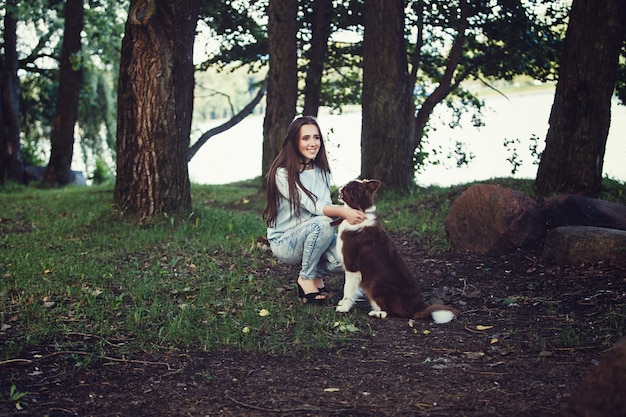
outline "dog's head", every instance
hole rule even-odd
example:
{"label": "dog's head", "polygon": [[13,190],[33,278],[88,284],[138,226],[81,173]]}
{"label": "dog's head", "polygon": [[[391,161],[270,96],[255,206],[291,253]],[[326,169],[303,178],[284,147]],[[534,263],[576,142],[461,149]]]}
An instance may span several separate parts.
{"label": "dog's head", "polygon": [[339,191],[339,200],[351,208],[358,209],[364,211],[374,206],[374,196],[381,183],[379,180],[353,180],[342,187]]}

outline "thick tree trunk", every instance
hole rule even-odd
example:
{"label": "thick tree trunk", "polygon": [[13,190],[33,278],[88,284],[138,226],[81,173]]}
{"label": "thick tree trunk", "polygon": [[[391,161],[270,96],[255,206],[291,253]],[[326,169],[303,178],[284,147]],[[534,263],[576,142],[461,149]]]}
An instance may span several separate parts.
{"label": "thick tree trunk", "polygon": [[297,96],[297,46],[296,42],[297,26],[297,2],[292,0],[270,0],[268,11],[268,34],[270,59],[266,100],[266,112],[263,127],[263,142],[262,173],[268,172],[271,164],[280,151],[285,134],[289,125],[295,116]]}
{"label": "thick tree trunk", "polygon": [[174,2],[163,0],[132,0],[122,46],[118,98],[117,173],[114,195],[116,204],[126,213],[142,217],[164,212],[187,212],[191,210],[191,200],[187,161],[193,103],[194,73],[193,62],[193,45],[198,14],[198,0],[181,0]]}
{"label": "thick tree trunk", "polygon": [[84,25],[84,13],[83,0],[67,0],[64,9],[64,34],[61,54],[59,87],[51,137],[51,153],[48,165],[44,174],[43,183],[48,186],[61,186],[69,184],[73,180],[71,170],[74,142],[74,129],[77,120],[79,96],[82,85],[82,63],[73,61],[80,56],[81,46],[81,35]]}
{"label": "thick tree trunk", "polygon": [[361,136],[362,158],[361,177],[381,180],[385,188],[395,189],[401,192],[408,192],[414,183],[413,174],[413,156],[408,135],[409,129],[411,92],[409,86],[408,66],[404,33],[404,0],[369,0],[365,2],[364,15],[365,28],[364,35],[362,114],[362,132]]}
{"label": "thick tree trunk", "polygon": [[15,6],[15,1],[11,0],[7,2],[4,20],[4,57],[0,57],[0,184],[3,184],[7,179],[19,183],[24,183],[24,168],[21,157],[19,115],[19,79],[17,73],[18,68],[17,49],[17,22],[12,12]]}
{"label": "thick tree trunk", "polygon": [[602,174],[605,149],[610,123],[611,100],[616,83],[618,59],[626,31],[626,2],[622,0],[607,0],[599,2],[592,0],[573,0],[559,73],[559,78],[549,122],[550,126],[546,138],[546,146],[539,165],[535,185],[538,192],[545,195],[552,193],[570,193],[596,197],[602,189]]}
{"label": "thick tree trunk", "polygon": [[306,75],[304,95],[304,105],[303,114],[317,117],[320,104],[322,78],[323,70],[328,48],[328,40],[331,32],[332,0],[316,0],[313,2],[312,31],[311,46],[307,53],[308,63]]}

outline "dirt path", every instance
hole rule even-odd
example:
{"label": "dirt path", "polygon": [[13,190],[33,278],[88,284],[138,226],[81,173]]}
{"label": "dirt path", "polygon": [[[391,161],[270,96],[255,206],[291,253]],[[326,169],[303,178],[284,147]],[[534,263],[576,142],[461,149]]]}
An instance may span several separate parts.
{"label": "dirt path", "polygon": [[[22,391],[29,391],[23,411],[17,410],[13,401],[0,402],[0,415],[51,416],[308,416],[555,416],[607,346],[625,332],[626,294],[626,271],[606,265],[559,268],[540,264],[537,251],[521,252],[505,256],[426,255],[397,236],[398,243],[413,269],[421,278],[425,293],[463,311],[456,321],[443,325],[399,319],[369,319],[370,329],[342,348],[321,352],[312,359],[265,355],[229,349],[206,352],[175,352],[163,357],[146,357],[133,361],[112,357],[76,369],[51,347],[42,346],[38,356],[0,365],[0,383],[4,386],[10,377]],[[330,286],[340,289],[339,277],[330,281]],[[368,307],[361,302],[357,308],[365,315]],[[286,271],[285,283],[293,277]]]}

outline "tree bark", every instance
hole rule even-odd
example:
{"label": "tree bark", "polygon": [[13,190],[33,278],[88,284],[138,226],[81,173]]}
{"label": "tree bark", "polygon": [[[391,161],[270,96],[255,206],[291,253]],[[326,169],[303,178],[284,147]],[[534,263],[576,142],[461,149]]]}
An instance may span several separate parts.
{"label": "tree bark", "polygon": [[361,135],[362,159],[361,177],[380,179],[386,188],[408,193],[414,183],[413,174],[413,155],[409,139],[410,104],[411,96],[404,31],[404,0],[369,0],[365,2],[364,15],[363,87],[362,98],[362,131]]}
{"label": "tree bark", "polygon": [[17,46],[17,21],[13,13],[17,3],[13,0],[7,0],[4,20],[4,57],[0,57],[0,184],[4,184],[7,179],[21,184],[25,183],[23,162],[21,158],[19,112],[20,83],[17,73],[18,69]]}
{"label": "tree bark", "polygon": [[269,54],[270,58],[268,76],[268,83],[266,99],[266,112],[263,127],[263,143],[262,172],[266,173],[282,147],[282,142],[289,125],[295,116],[297,96],[297,45],[296,41],[297,27],[297,2],[292,0],[270,0],[268,10],[268,28]]}
{"label": "tree bark", "polygon": [[317,117],[320,104],[321,91],[323,70],[328,48],[328,42],[331,30],[332,4],[331,0],[314,0],[311,27],[312,35],[310,48],[307,53],[308,63],[305,82],[303,115],[307,115]]}
{"label": "tree bark", "polygon": [[621,46],[625,39],[626,27],[626,3],[622,0],[608,0],[600,2],[592,0],[573,0],[570,17],[560,64],[559,77],[549,122],[550,126],[546,138],[546,146],[541,158],[534,187],[540,194],[567,193],[597,197],[601,191],[604,153],[610,124],[610,109],[617,78],[618,60]]}
{"label": "tree bark", "polygon": [[114,193],[115,202],[125,213],[142,217],[151,216],[162,212],[173,213],[185,213],[191,210],[190,185],[187,166],[194,86],[193,47],[199,5],[198,0],[181,0],[174,2],[163,0],[132,0],[122,46],[120,69],[118,99],[117,175]]}
{"label": "tree bark", "polygon": [[78,105],[83,76],[82,63],[75,61],[80,58],[81,44],[81,36],[84,26],[84,13],[83,0],[67,0],[64,9],[64,32],[60,63],[60,73],[58,93],[50,140],[51,144],[51,153],[48,165],[44,174],[43,184],[49,186],[61,186],[69,184],[73,181],[71,169],[74,143],[74,129],[78,116]]}

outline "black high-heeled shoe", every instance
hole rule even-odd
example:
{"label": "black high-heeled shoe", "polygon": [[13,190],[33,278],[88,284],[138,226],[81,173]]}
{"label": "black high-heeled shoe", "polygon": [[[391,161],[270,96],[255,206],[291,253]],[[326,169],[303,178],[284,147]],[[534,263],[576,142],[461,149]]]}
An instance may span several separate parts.
{"label": "black high-heeled shoe", "polygon": [[[300,284],[296,282],[298,289],[298,296],[301,302],[304,303],[319,305],[326,304],[328,297],[319,290],[316,292],[306,294]],[[316,298],[322,296],[325,298]]]}

